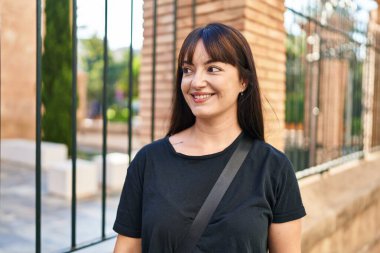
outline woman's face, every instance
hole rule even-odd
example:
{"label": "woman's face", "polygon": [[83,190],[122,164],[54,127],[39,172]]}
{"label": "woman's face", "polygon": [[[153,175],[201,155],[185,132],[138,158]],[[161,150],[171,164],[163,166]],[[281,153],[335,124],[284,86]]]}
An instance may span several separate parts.
{"label": "woman's face", "polygon": [[181,89],[184,97],[194,116],[198,118],[225,117],[229,119],[237,117],[237,100],[239,93],[245,89],[245,84],[239,80],[239,76],[237,68],[232,65],[225,63],[212,61],[206,51],[202,39],[197,43],[191,64],[190,64],[185,56],[183,67],[183,75],[181,85]]}

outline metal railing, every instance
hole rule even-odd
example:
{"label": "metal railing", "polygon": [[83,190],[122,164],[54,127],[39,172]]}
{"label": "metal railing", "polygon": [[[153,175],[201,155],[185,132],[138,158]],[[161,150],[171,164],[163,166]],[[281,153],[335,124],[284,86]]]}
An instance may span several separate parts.
{"label": "metal railing", "polygon": [[363,157],[365,123],[364,116],[367,112],[363,106],[368,98],[366,94],[368,89],[370,72],[369,50],[373,50],[379,58],[380,50],[368,37],[368,21],[355,20],[355,10],[345,9],[341,6],[330,6],[330,1],[304,1],[303,7],[287,6],[286,15],[288,23],[286,24],[287,36],[286,87],[286,139],[285,152],[293,163],[297,171],[298,178],[326,171],[334,164],[341,163],[351,159],[357,159]]}

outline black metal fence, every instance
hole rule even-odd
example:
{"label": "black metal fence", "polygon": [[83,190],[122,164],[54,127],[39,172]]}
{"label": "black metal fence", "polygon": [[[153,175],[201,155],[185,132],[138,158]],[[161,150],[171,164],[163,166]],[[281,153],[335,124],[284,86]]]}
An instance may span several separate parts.
{"label": "black metal fence", "polygon": [[[105,0],[105,21],[103,45],[103,60],[104,64],[103,71],[102,114],[103,121],[102,138],[103,142],[102,149],[102,168],[101,215],[101,220],[99,225],[101,226],[101,233],[98,238],[92,241],[78,244],[76,234],[77,228],[77,218],[76,177],[77,173],[76,169],[77,153],[77,111],[77,79],[72,78],[72,149],[72,185],[71,212],[71,246],[67,249],[61,249],[65,252],[71,252],[85,248],[114,237],[114,235],[106,235],[106,203],[107,199],[106,188],[106,173],[107,165],[106,161],[107,147],[107,91],[108,69],[108,1]],[[35,252],[41,252],[41,173],[41,74],[41,50],[42,46],[41,31],[41,1],[37,0],[37,74],[36,129],[36,211]],[[72,76],[77,77],[77,0],[72,0],[72,60]],[[132,46],[133,36],[133,15],[130,15],[130,22],[131,31],[130,36],[131,40],[129,54],[129,73],[132,73],[133,45]],[[132,117],[129,117],[128,124],[128,153],[130,159],[132,151]],[[132,100],[133,88],[132,81],[133,75],[129,74],[129,102],[128,106],[130,113],[132,110]],[[132,11],[134,1],[130,1]]]}
{"label": "black metal fence", "polygon": [[[369,98],[365,95],[369,88],[371,74],[369,56],[371,50],[379,56],[380,49],[370,40],[368,26],[369,20],[358,14],[360,12],[369,14],[368,10],[361,9],[356,5],[342,5],[338,3],[343,1],[304,1],[301,6],[293,6],[289,4],[285,15],[287,35],[286,48],[286,146],[285,151],[297,169],[299,177],[322,171],[332,166],[325,166],[327,162],[344,157],[361,157],[364,145],[365,113],[363,106]],[[312,170],[301,171],[312,167]]]}
{"label": "black metal fence", "polygon": [[[106,225],[110,226],[113,224],[106,224],[106,207],[107,199],[106,186],[107,164],[106,160],[107,150],[107,112],[108,66],[108,0],[104,0],[105,4],[104,8],[105,20],[103,44],[103,80],[102,103],[102,176],[101,201],[101,220],[99,226],[101,226],[101,235],[94,235],[95,240],[77,243],[77,200],[76,196],[77,174],[77,114],[76,110],[77,106],[77,79],[73,77],[72,88],[72,108],[71,116],[73,120],[72,123],[72,178],[71,219],[71,245],[66,249],[62,249],[61,252],[72,252],[92,246],[110,239],[114,238],[115,234],[106,234]],[[41,88],[42,84],[41,61],[42,42],[41,33],[41,0],[36,0],[37,10],[37,77],[36,81],[37,85],[36,94],[36,187],[36,208],[35,219],[36,223],[35,238],[35,252],[42,252],[41,225],[41,216],[42,212],[41,205],[41,179],[42,175],[41,166]],[[155,98],[156,82],[155,78],[156,56],[157,1],[153,1],[153,52],[152,75],[152,94],[151,123],[151,139],[155,139]],[[134,0],[130,0],[131,9],[130,22],[130,38],[128,67],[129,71],[128,108],[129,112],[133,111],[132,105],[133,87],[133,36],[134,19],[133,12]],[[78,48],[77,44],[78,40],[77,33],[77,0],[72,0],[72,46],[72,76],[77,77],[78,60],[77,52]],[[132,117],[128,117],[128,153],[130,162],[132,155],[132,144],[133,138]],[[174,29],[173,37],[176,42],[176,26],[177,0],[174,0],[174,10],[175,16],[173,21]],[[193,15],[193,25],[195,28],[195,0],[192,1]],[[176,53],[174,49],[173,56],[173,66],[175,66],[176,60]]]}
{"label": "black metal fence", "polygon": [[[363,150],[364,112],[363,107],[364,91],[368,76],[368,51],[380,52],[368,38],[367,24],[350,19],[355,13],[336,7],[326,7],[324,0],[316,4],[310,4],[300,11],[288,5],[286,17],[291,21],[287,28],[288,35],[287,39],[286,102],[286,125],[287,129],[286,152],[299,171],[350,154],[359,154]],[[71,227],[71,245],[61,251],[70,252],[92,246],[115,236],[106,234],[106,210],[107,196],[106,192],[107,114],[108,39],[107,35],[108,1],[105,0],[104,54],[102,114],[103,112],[102,147],[102,177],[101,220],[99,224],[102,233],[91,242],[77,243],[76,159],[77,133],[76,110],[72,109],[72,151],[72,174]],[[42,43],[41,34],[41,0],[37,0],[37,62],[36,160],[36,229],[35,252],[41,252],[41,112],[41,54]],[[153,26],[152,101],[152,120],[151,138],[154,139],[155,89],[157,1],[153,1]],[[72,75],[77,77],[77,0],[72,0],[72,37],[73,53]],[[133,52],[133,12],[130,18],[131,38],[128,70],[132,74]],[[132,154],[132,117],[128,119],[128,153],[130,159]],[[132,112],[133,75],[129,74],[129,90],[128,109]],[[76,78],[73,78],[72,89],[72,108],[76,108],[76,93],[77,87]],[[195,24],[195,0],[192,0],[193,24]],[[174,18],[174,39],[176,43],[176,18]],[[176,51],[173,55],[173,66],[175,66]],[[177,14],[177,0],[173,3]],[[132,11],[134,2],[130,0]]]}

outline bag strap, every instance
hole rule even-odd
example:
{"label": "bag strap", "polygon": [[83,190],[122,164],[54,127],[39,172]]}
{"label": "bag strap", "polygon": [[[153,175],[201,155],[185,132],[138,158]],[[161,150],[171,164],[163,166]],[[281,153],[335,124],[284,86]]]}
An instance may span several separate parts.
{"label": "bag strap", "polygon": [[196,216],[191,226],[187,235],[181,242],[179,246],[176,251],[178,253],[191,253],[199,239],[204,231],[221,200],[235,176],[240,168],[248,153],[253,142],[247,137],[243,133],[243,137],[238,146],[232,155],[219,177]]}

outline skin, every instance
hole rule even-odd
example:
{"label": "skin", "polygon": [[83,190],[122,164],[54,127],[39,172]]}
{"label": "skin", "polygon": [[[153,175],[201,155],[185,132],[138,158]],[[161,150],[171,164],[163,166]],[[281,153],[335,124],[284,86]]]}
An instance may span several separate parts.
{"label": "skin", "polygon": [[[184,97],[192,112],[196,118],[195,124],[191,127],[171,136],[169,140],[176,152],[193,156],[200,156],[215,153],[223,150],[233,142],[242,131],[238,123],[237,114],[237,100],[240,93],[245,90],[246,86],[245,82],[240,80],[237,68],[229,64],[211,61],[205,49],[201,39],[197,44],[193,57],[193,63],[185,62],[183,66],[183,76],[181,84],[181,89]],[[282,223],[272,223],[269,228],[268,241],[269,253],[300,253],[301,227],[300,219],[294,221]],[[141,253],[141,239],[132,238],[119,235],[116,242],[114,253]],[[198,96],[200,95],[207,95],[206,97]]]}
{"label": "skin", "polygon": [[268,241],[269,253],[287,253],[285,252],[293,253],[301,253],[301,218],[293,221],[282,223],[272,223],[269,228]]}
{"label": "skin", "polygon": [[142,251],[141,238],[135,238],[124,236],[119,234],[117,237],[116,244],[115,243],[114,253],[141,253]]}

